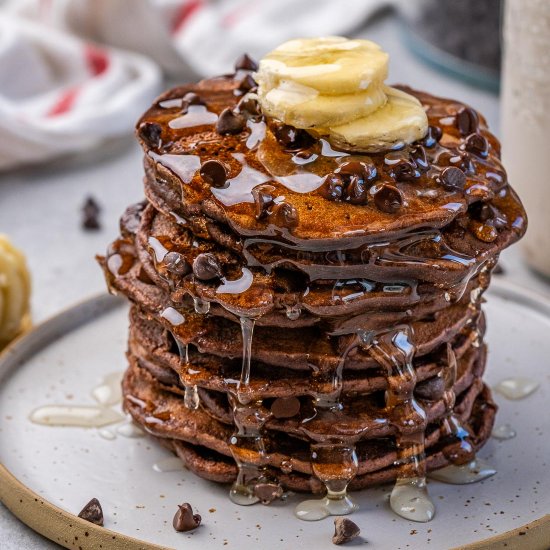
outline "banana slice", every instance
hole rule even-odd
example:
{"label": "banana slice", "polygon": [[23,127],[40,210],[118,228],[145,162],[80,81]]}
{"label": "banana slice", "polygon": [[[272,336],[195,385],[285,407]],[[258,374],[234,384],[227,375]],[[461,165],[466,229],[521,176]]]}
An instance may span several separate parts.
{"label": "banana slice", "polygon": [[[403,144],[409,144],[421,138],[426,134],[428,126],[427,116],[420,102],[414,97],[400,90],[389,87],[384,87],[388,102],[382,107],[370,115],[343,125],[330,127],[328,131],[330,141],[335,147],[351,151],[374,152],[386,151]],[[321,129],[319,133],[325,133]]]}
{"label": "banana slice", "polygon": [[259,69],[256,75],[256,80],[265,93],[280,86],[281,81],[290,81],[311,88],[323,94],[329,95],[352,94],[366,90],[373,83],[382,83],[387,77],[389,56],[376,43],[366,40],[349,40],[342,37],[330,36],[318,38],[297,39],[286,42],[268,54],[260,62]]}
{"label": "banana slice", "polygon": [[382,107],[386,102],[386,95],[381,85],[370,86],[366,92],[339,96],[321,95],[314,89],[289,81],[281,81],[278,87],[271,90],[265,95],[259,94],[264,112],[297,128],[308,129],[319,126],[326,127],[340,125],[350,122],[360,117],[364,117]]}
{"label": "banana slice", "polygon": [[5,235],[0,235],[0,349],[5,345],[30,323],[29,310],[30,284],[30,277],[27,270],[23,254],[13,247]]}

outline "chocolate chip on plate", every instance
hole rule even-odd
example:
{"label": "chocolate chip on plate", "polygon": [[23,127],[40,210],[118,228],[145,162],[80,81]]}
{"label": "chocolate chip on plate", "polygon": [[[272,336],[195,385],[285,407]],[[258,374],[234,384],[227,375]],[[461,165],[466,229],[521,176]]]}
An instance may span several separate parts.
{"label": "chocolate chip on plate", "polygon": [[244,129],[246,122],[245,118],[239,113],[234,112],[231,108],[225,108],[219,116],[216,125],[216,129],[219,134],[235,134],[240,133]]}
{"label": "chocolate chip on plate", "polygon": [[456,113],[456,123],[457,127],[462,135],[465,136],[477,132],[479,124],[479,119],[477,114],[472,108],[468,107],[463,107]]}
{"label": "chocolate chip on plate", "polygon": [[466,175],[460,168],[456,167],[446,167],[441,173],[439,177],[440,182],[446,189],[451,190],[459,190],[463,189],[466,183]]}
{"label": "chocolate chip on plate", "polygon": [[211,253],[201,253],[194,259],[192,268],[195,276],[196,277],[201,280],[208,281],[222,276],[222,272],[221,267],[215,255]]}
{"label": "chocolate chip on plate", "polygon": [[174,529],[178,532],[185,532],[190,531],[197,528],[201,523],[202,519],[199,514],[194,514],[191,507],[189,503],[184,503],[178,506],[178,510],[174,516],[173,521],[173,525]]}
{"label": "chocolate chip on plate", "polygon": [[402,207],[403,203],[403,197],[400,191],[393,185],[384,182],[374,194],[374,201],[377,208],[382,211],[388,213],[394,213]]}
{"label": "chocolate chip on plate", "polygon": [[216,160],[208,160],[201,165],[200,174],[203,180],[213,187],[218,188],[223,188],[226,186],[227,178],[227,172],[223,163]]}
{"label": "chocolate chip on plate", "polygon": [[97,498],[92,498],[83,508],[78,515],[78,517],[87,521],[95,524],[100,526],[104,526],[104,518],[102,508],[100,503]]}
{"label": "chocolate chip on plate", "polygon": [[262,504],[267,505],[276,500],[282,497],[283,493],[283,489],[278,483],[266,482],[258,482],[254,487],[253,492],[255,496],[259,499]]}
{"label": "chocolate chip on plate", "polygon": [[301,405],[299,399],[293,396],[291,397],[280,397],[275,399],[271,405],[270,409],[274,417],[278,419],[290,418],[295,416],[299,413]]}
{"label": "chocolate chip on plate", "polygon": [[248,55],[249,54],[244,53],[236,60],[235,65],[235,70],[245,70],[254,71],[258,70],[258,63]]}
{"label": "chocolate chip on plate", "polygon": [[82,208],[82,227],[86,230],[97,230],[101,228],[101,225],[99,221],[99,216],[101,209],[99,205],[93,197],[89,196],[86,200]]}
{"label": "chocolate chip on plate", "polygon": [[332,539],[333,544],[338,545],[344,544],[349,542],[353,540],[360,535],[360,529],[354,522],[347,518],[341,517],[337,517],[334,521],[335,528],[335,532]]}
{"label": "chocolate chip on plate", "polygon": [[152,122],[144,122],[139,125],[138,131],[138,136],[151,148],[157,148],[160,146],[161,140],[162,129],[160,125],[156,123]]}

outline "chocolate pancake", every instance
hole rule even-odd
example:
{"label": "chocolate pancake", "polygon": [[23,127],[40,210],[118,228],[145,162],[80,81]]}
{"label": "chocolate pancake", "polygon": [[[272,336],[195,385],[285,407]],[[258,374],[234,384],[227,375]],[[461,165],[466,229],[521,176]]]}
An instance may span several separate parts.
{"label": "chocolate pancake", "polygon": [[254,89],[251,63],[228,75],[174,88],[162,95],[137,123],[137,136],[144,150],[144,202],[128,208],[121,219],[120,234],[101,261],[110,290],[124,295],[132,302],[128,354],[129,367],[123,381],[124,407],[141,426],[177,454],[195,474],[217,482],[232,482],[231,499],[243,505],[258,501],[256,489],[266,483],[288,489],[344,495],[346,486],[357,489],[392,480],[423,498],[426,470],[474,463],[476,450],[488,439],[497,408],[482,380],[487,356],[482,301],[500,252],[524,234],[526,216],[500,162],[500,147],[481,114],[465,104],[400,87],[420,100],[429,120],[428,133],[416,142],[378,153],[339,150],[318,132],[294,128],[264,114]]}

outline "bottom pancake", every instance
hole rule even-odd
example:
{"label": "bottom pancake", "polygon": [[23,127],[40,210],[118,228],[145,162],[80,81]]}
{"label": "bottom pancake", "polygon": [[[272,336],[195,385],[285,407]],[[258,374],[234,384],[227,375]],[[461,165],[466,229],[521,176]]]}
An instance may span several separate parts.
{"label": "bottom pancake", "polygon": [[[191,411],[185,407],[182,397],[167,390],[147,371],[139,367],[134,359],[126,372],[123,382],[124,406],[134,419],[180,458],[186,467],[200,477],[217,482],[228,483],[236,479],[237,467],[231,455],[228,442],[233,430],[214,419],[201,409]],[[269,467],[273,469],[285,489],[303,492],[322,492],[324,486],[312,473],[307,442],[288,434],[270,434]],[[394,463],[397,457],[394,440],[390,437],[362,441],[357,444],[357,453],[359,460],[358,475],[351,481],[350,489],[355,490],[392,481],[397,477],[398,470]],[[489,388],[479,380],[473,383],[470,389],[457,399],[455,413],[471,433],[471,442],[476,449],[480,448],[490,436],[496,412]],[[426,465],[428,470],[438,469],[450,464],[445,455],[446,447],[451,444],[440,438],[439,426],[432,422],[426,430]],[[292,464],[292,470],[279,470],[281,464]]]}

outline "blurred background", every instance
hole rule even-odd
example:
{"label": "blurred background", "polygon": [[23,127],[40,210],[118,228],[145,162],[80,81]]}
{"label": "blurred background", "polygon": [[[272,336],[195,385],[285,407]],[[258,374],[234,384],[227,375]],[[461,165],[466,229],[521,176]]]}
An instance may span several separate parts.
{"label": "blurred background", "polygon": [[[504,159],[511,180],[527,206],[531,226],[521,252],[513,248],[502,256],[503,277],[550,294],[547,280],[526,268],[550,277],[550,220],[546,212],[550,195],[544,159],[550,151],[550,6],[549,0],[273,0],[0,0],[0,230],[26,255],[33,282],[32,312],[35,323],[90,295],[105,291],[102,275],[94,260],[117,232],[118,217],[129,203],[142,199],[142,154],[133,137],[134,123],[160,91],[175,84],[232,71],[235,59],[245,51],[257,59],[287,38],[333,34],[365,38],[378,42],[390,55],[390,82],[403,83],[438,95],[456,98],[483,112],[493,132],[502,139]],[[14,548],[55,548],[20,524],[0,504],[0,540]]]}

